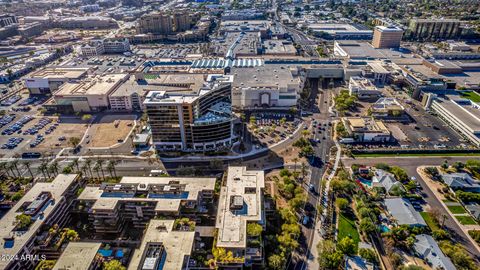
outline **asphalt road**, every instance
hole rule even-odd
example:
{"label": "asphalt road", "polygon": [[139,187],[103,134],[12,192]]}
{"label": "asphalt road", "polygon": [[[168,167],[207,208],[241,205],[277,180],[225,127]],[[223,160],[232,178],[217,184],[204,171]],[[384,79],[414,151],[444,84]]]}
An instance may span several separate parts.
{"label": "asphalt road", "polygon": [[[441,164],[446,160],[451,164],[456,161],[460,161],[464,162],[473,157],[404,157],[392,158],[388,157],[386,158],[368,158],[344,159],[343,162],[345,166],[350,166],[355,163],[371,166],[381,162],[386,164],[399,166],[403,168],[407,171],[408,175],[416,177],[422,188],[424,193],[427,195],[424,199],[429,206],[433,209],[437,209],[441,212],[446,212],[446,210],[438,199],[418,174],[416,170],[418,166],[437,166]],[[449,214],[444,223],[448,230],[454,233],[453,237],[455,241],[463,245],[466,249],[477,261],[477,263],[480,262],[480,254],[473,243],[467,238],[465,234]]]}

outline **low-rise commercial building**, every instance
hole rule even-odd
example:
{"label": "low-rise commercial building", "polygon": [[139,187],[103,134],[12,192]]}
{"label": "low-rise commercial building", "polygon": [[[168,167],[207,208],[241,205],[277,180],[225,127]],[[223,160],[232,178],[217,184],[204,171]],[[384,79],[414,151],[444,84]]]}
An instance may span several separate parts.
{"label": "low-rise commercial building", "polygon": [[264,171],[250,171],[243,167],[229,167],[227,173],[227,180],[225,186],[221,187],[218,209],[216,224],[215,226],[217,230],[216,248],[221,248],[228,252],[232,252],[235,260],[230,261],[216,262],[227,267],[237,267],[242,268],[243,265],[263,264],[263,247],[250,247],[248,243],[247,224],[253,222],[265,226],[264,199],[263,195],[264,183]]}
{"label": "low-rise commercial building", "polygon": [[96,112],[109,109],[109,95],[129,78],[129,74],[107,74],[109,75],[101,76],[89,77],[79,82],[68,82],[62,85],[58,91],[53,94],[53,99],[51,102],[44,105],[47,110],[63,113],[86,112]]}
{"label": "low-rise commercial building", "polygon": [[370,111],[371,115],[375,118],[382,119],[402,119],[405,115],[405,109],[399,102],[396,98],[380,98],[370,107]]}
{"label": "low-rise commercial building", "polygon": [[188,209],[190,213],[194,210],[201,212],[204,211],[204,204],[212,200],[215,183],[215,178],[184,178],[162,177],[123,177],[119,184],[104,184],[100,187],[93,187],[87,186],[81,194],[78,199],[87,205],[90,220],[93,224],[96,233],[100,235],[119,235],[128,223],[135,228],[145,228],[146,224],[153,218],[159,216],[176,216],[181,213],[182,209]]}
{"label": "low-rise commercial building", "polygon": [[234,77],[232,93],[232,106],[238,110],[248,110],[272,108],[273,109],[289,109],[297,104],[298,95],[303,88],[305,81],[305,77],[300,66],[295,64],[289,65],[283,65],[269,64],[260,66],[248,68],[232,68],[231,73]]}
{"label": "low-rise commercial building", "polygon": [[394,141],[390,131],[385,125],[382,121],[367,117],[343,117],[342,122],[349,137],[354,139],[357,142],[389,142]]}
{"label": "low-rise commercial building", "polygon": [[360,99],[375,99],[380,97],[381,93],[377,87],[370,80],[366,78],[355,76],[351,77],[350,76],[349,85],[349,94],[351,95],[355,95]]}
{"label": "low-rise commercial building", "polygon": [[339,40],[345,39],[350,40],[368,40],[372,38],[372,30],[362,27],[358,25],[335,23],[337,24],[325,23],[319,24],[309,24],[308,29],[315,35],[324,38]]}
{"label": "low-rise commercial building", "polygon": [[456,131],[476,145],[480,145],[480,105],[470,100],[454,95],[448,95],[444,97],[437,96],[437,97],[431,99],[431,104],[430,108],[436,112],[439,116],[441,118],[451,125]]}
{"label": "low-rise commercial building", "polygon": [[104,54],[105,53],[122,53],[126,52],[130,50],[130,44],[127,38],[118,39],[112,38],[100,40],[93,40],[80,46],[81,52],[84,57],[92,57]]}
{"label": "low-rise commercial building", "polygon": [[53,67],[49,67],[31,73],[24,77],[25,85],[31,94],[50,94],[58,90],[60,86],[67,82],[74,82],[82,79],[86,77],[89,68],[75,68]]}
{"label": "low-rise commercial building", "polygon": [[[74,174],[60,174],[51,182],[36,183],[0,220],[0,253],[7,258],[20,258],[27,255],[36,255],[38,259],[10,259],[0,260],[0,268],[13,270],[34,269],[36,264],[42,259],[42,250],[37,248],[35,244],[37,238],[43,233],[48,233],[48,229],[56,223],[61,229],[69,219],[69,208],[75,196],[75,193],[79,186],[78,175]],[[31,221],[27,224],[20,224],[16,217],[21,215],[27,217]]]}

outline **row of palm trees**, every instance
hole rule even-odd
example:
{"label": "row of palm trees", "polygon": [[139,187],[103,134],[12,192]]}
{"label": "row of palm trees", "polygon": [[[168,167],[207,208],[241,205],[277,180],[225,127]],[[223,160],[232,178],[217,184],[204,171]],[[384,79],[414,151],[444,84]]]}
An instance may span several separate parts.
{"label": "row of palm trees", "polygon": [[[79,165],[78,159],[74,159],[66,168],[70,168],[73,172],[74,167],[77,171],[77,173],[82,173],[83,176],[88,177],[95,178],[94,171],[99,179],[100,178],[105,179],[105,171],[112,177],[117,177],[116,170],[117,160],[109,160],[108,162],[102,159],[98,159],[94,162],[94,160],[90,159],[85,160],[82,166]],[[65,173],[65,168],[64,171]]]}
{"label": "row of palm trees", "polygon": [[14,158],[16,159],[14,159],[10,161],[0,163],[0,172],[4,172],[2,173],[8,178],[18,178],[22,177],[22,171],[18,168],[22,165],[24,165],[27,169],[32,179],[34,178],[34,176],[31,170],[29,161],[20,162],[20,159]]}
{"label": "row of palm trees", "polygon": [[[106,160],[98,159],[93,163],[93,159],[87,159],[81,167],[78,159],[75,159],[63,169],[62,173],[82,173],[85,177],[89,177],[93,178],[97,177],[105,179],[105,172],[108,172],[110,176],[117,177],[116,170],[117,160],[111,160],[106,163]],[[17,158],[10,161],[0,163],[0,171],[8,178],[21,178],[23,174],[23,170],[22,165],[26,168],[32,180],[35,176],[32,171],[30,161],[22,161]],[[53,178],[60,173],[60,168],[57,160],[43,160],[36,170],[37,173],[42,174],[44,179],[49,179]],[[94,174],[95,171],[96,176]]]}

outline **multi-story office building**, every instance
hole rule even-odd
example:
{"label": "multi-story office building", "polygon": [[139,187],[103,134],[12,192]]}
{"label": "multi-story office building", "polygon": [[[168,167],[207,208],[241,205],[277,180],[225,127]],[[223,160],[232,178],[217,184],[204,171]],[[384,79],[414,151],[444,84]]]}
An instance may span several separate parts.
{"label": "multi-story office building", "polygon": [[[42,251],[36,246],[36,240],[43,234],[47,234],[50,227],[56,224],[62,229],[69,219],[69,208],[75,196],[76,191],[80,185],[78,175],[72,174],[60,174],[51,182],[36,183],[0,220],[0,236],[2,240],[0,247],[0,252],[4,258],[10,259],[0,260],[0,269],[17,270],[34,269],[36,264],[41,260]],[[20,215],[28,216],[31,221],[26,226],[19,223],[16,217]],[[38,256],[37,259],[14,259],[15,257],[20,258],[25,255]]]}
{"label": "multi-story office building", "polygon": [[180,12],[172,12],[156,13],[148,14],[143,16],[138,20],[137,27],[137,33],[142,34],[152,34],[165,35],[185,31],[191,28],[192,21],[191,16],[188,12],[178,11]]}
{"label": "multi-story office building", "polygon": [[402,38],[403,34],[403,30],[400,28],[393,26],[376,26],[374,30],[372,44],[375,48],[396,48],[400,47],[400,42]]}
{"label": "multi-story office building", "polygon": [[107,53],[121,53],[125,52],[130,51],[130,44],[128,39],[126,38],[108,38],[110,39],[105,39],[103,40],[104,52]]}
{"label": "multi-story office building", "polygon": [[102,235],[120,235],[125,226],[129,225],[135,228],[143,229],[152,218],[159,216],[177,216],[184,209],[201,212],[204,210],[204,204],[212,200],[215,186],[215,178],[182,178],[160,177],[123,177],[119,184],[105,184],[100,187],[93,187],[87,186],[77,199],[82,202],[87,206],[89,217],[97,234]]}
{"label": "multi-story office building", "polygon": [[245,265],[259,264],[263,264],[263,250],[262,246],[249,246],[248,241],[251,236],[247,235],[247,226],[250,222],[259,224],[265,227],[264,199],[263,195],[264,183],[264,171],[250,171],[243,167],[229,167],[227,173],[227,180],[225,186],[221,187],[218,209],[217,218],[215,227],[217,231],[216,247],[224,249],[227,252],[232,252],[234,260],[224,261],[218,261],[217,264],[223,266],[228,269],[237,268],[241,268]]}
{"label": "multi-story office building", "polygon": [[75,68],[53,67],[48,67],[43,69],[33,72],[27,75],[24,79],[25,85],[31,94],[50,94],[58,90],[61,85],[67,82],[74,82],[86,77],[89,68]]}
{"label": "multi-story office building", "polygon": [[233,122],[234,118],[231,109],[231,86],[233,79],[232,75],[209,75],[205,85],[192,91],[149,91],[144,102],[149,119],[149,123],[151,127],[153,143],[158,150],[169,151],[212,151],[224,148],[229,148],[234,141],[235,137],[233,133]]}
{"label": "multi-story office building", "polygon": [[100,40],[93,40],[85,44],[82,44],[80,48],[83,57],[94,57],[103,54],[105,51],[105,49],[102,41]]}
{"label": "multi-story office building", "polygon": [[410,20],[407,32],[407,36],[411,39],[424,41],[429,40],[450,39],[454,39],[460,36],[462,31],[460,27],[461,22],[457,19],[413,19]]}
{"label": "multi-story office building", "polygon": [[195,231],[183,231],[174,229],[175,220],[151,220],[146,230],[139,248],[134,251],[132,258],[128,267],[129,270],[146,269],[182,270],[189,269],[190,256],[194,248],[195,236]]}
{"label": "multi-story office building", "polygon": [[130,50],[130,44],[128,38],[115,39],[117,38],[107,38],[109,39],[98,40],[94,40],[87,42],[89,43],[84,44],[80,47],[82,55],[85,57],[92,57],[100,55],[106,53],[121,53],[126,52]]}

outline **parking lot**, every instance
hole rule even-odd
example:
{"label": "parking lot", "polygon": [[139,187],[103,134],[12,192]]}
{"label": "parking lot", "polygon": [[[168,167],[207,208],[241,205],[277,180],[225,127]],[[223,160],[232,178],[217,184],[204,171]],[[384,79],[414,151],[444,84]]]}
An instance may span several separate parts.
{"label": "parking lot", "polygon": [[254,136],[253,140],[254,147],[258,148],[273,144],[278,142],[286,138],[292,134],[301,122],[301,119],[295,119],[292,115],[288,113],[268,112],[261,112],[257,113],[251,114],[248,120],[249,122],[248,129],[250,133]]}

